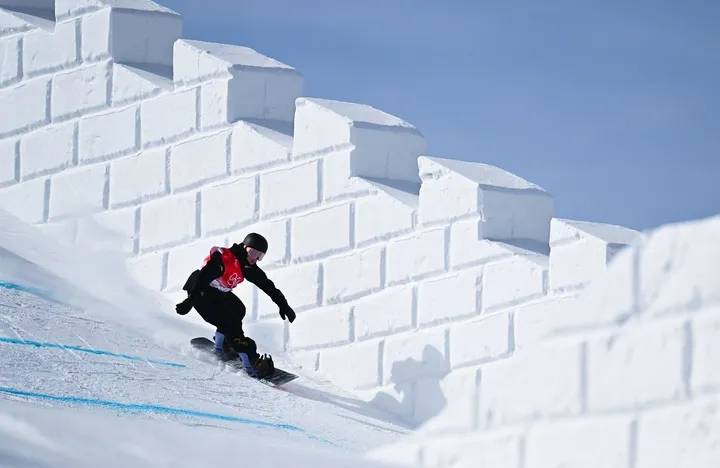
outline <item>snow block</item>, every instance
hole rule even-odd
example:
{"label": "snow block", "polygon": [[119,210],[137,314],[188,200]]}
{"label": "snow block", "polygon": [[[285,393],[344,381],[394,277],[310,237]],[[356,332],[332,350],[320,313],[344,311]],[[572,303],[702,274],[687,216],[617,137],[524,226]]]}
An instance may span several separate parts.
{"label": "snow block", "polygon": [[197,202],[195,193],[181,195],[163,198],[149,202],[141,207],[140,240],[140,248],[142,252],[156,248],[193,239],[197,233],[196,222]]}
{"label": "snow block", "polygon": [[20,79],[20,40],[17,36],[5,39],[0,39],[0,86],[4,86]]}
{"label": "snow block", "polygon": [[588,345],[587,383],[588,401],[588,408],[594,410],[631,409],[642,405],[670,401],[683,395],[684,389],[684,351],[686,344],[686,331],[683,323],[674,321],[670,322],[649,323],[639,329],[622,331],[610,337],[590,341]]}
{"label": "snow block", "polygon": [[319,361],[319,371],[333,377],[333,382],[338,384],[345,388],[354,389],[371,388],[379,385],[379,359],[380,341],[368,341],[361,343],[352,343],[346,346],[321,350]]}
{"label": "snow block", "polygon": [[173,62],[173,44],[182,36],[182,18],[176,13],[153,2],[110,2],[111,8],[95,13],[83,19],[83,56],[88,59],[110,55],[116,63],[134,64],[141,67],[149,65],[171,66]]}
{"label": "snow block", "polygon": [[550,287],[555,290],[587,284],[607,269],[607,264],[620,248],[631,244],[640,238],[641,234],[636,231],[619,226],[605,224],[584,222],[554,218],[551,222],[550,247]]}
{"label": "snow block", "polygon": [[301,369],[309,374],[313,372],[316,372],[319,365],[319,351],[297,351],[292,353],[292,359],[294,364]]}
{"label": "snow block", "polygon": [[215,232],[231,230],[250,223],[256,219],[256,206],[257,190],[255,177],[247,177],[233,180],[206,187],[201,191],[201,217],[202,231],[204,235]]}
{"label": "snow block", "polygon": [[488,363],[483,367],[481,376],[478,420],[480,428],[484,429],[511,423],[553,416],[564,416],[579,415],[581,408],[581,345],[572,343],[551,343],[534,348],[530,351],[514,352],[512,359],[506,359]]}
{"label": "snow block", "polygon": [[54,76],[52,83],[52,100],[51,107],[53,120],[62,119],[93,110],[103,108],[109,104],[109,88],[108,84],[111,76],[111,67],[106,63],[97,64],[67,72],[59,73]]}
{"label": "snow block", "polygon": [[[320,269],[320,264],[316,262],[288,266],[284,268],[277,269],[267,272],[268,276],[286,296],[290,304],[296,312],[311,308],[316,307],[320,304],[320,286],[321,282]],[[258,318],[274,317],[278,317],[278,306],[268,299],[267,301],[258,301]]]}
{"label": "snow block", "polygon": [[[317,257],[349,249],[351,245],[350,227],[351,209],[350,203],[317,210],[292,219],[292,227],[291,258],[295,261]],[[328,229],[331,225],[333,229]]]}
{"label": "snow block", "polygon": [[550,242],[551,246],[568,243],[584,239],[590,237],[602,240],[607,244],[629,245],[637,241],[643,235],[639,232],[622,226],[601,223],[597,223],[557,218],[553,218],[551,222],[551,233]]}
{"label": "snow block", "polygon": [[229,131],[213,135],[200,137],[176,145],[170,149],[170,183],[173,191],[195,187],[227,175],[228,170],[227,163],[229,155]]}
{"label": "snow block", "polygon": [[260,216],[264,218],[314,206],[319,203],[318,177],[318,165],[317,161],[313,161],[274,171],[265,172],[260,175]]}
{"label": "snow block", "polygon": [[84,61],[92,61],[110,58],[112,44],[111,40],[110,25],[111,9],[107,8],[94,12],[82,16],[81,21],[81,56]]}
{"label": "snow block", "polygon": [[[352,171],[350,154],[352,150],[352,146],[346,145],[318,153],[323,157],[321,166],[322,176],[321,198],[327,202],[352,198],[356,199],[373,193],[373,187],[369,184],[367,179],[352,176]],[[316,155],[309,158],[317,158],[319,155]]]}
{"label": "snow block", "polygon": [[425,275],[442,272],[445,268],[445,242],[446,234],[444,229],[430,229],[418,232],[410,236],[389,241],[387,248],[387,281],[389,285],[418,278]]}
{"label": "snow block", "polygon": [[[16,34],[32,30],[38,27],[35,23],[31,22],[12,11],[4,9],[0,6],[0,37]],[[49,23],[46,27],[50,27]]]}
{"label": "snow block", "polygon": [[526,249],[509,244],[489,240],[482,238],[482,218],[471,218],[453,222],[450,227],[450,235],[449,258],[451,268],[455,269],[511,257],[518,254],[527,254],[532,253]]}
{"label": "snow block", "polygon": [[708,467],[715,466],[720,458],[720,404],[716,397],[699,399],[680,405],[675,405],[665,408],[652,409],[642,412],[639,417],[635,468],[674,468],[687,466],[700,467]]}
{"label": "snow block", "polygon": [[427,410],[437,410],[429,405],[423,405],[422,400],[432,402],[433,398],[428,395],[423,398],[423,391],[418,388],[417,400],[421,402],[415,409],[415,420],[419,422],[428,421],[423,427],[422,433],[432,436],[441,436],[446,433],[458,434],[463,431],[471,431],[475,429],[476,423],[476,410],[479,376],[478,369],[474,368],[450,372],[440,383],[440,389],[446,404],[443,410],[432,419],[429,418],[436,415],[422,412],[423,407]]}
{"label": "snow block", "polygon": [[79,219],[76,240],[77,245],[84,246],[90,246],[95,249],[123,253],[129,255],[134,253],[136,236],[136,215],[134,207],[118,210],[102,211],[87,218]]}
{"label": "snow block", "polygon": [[231,145],[231,171],[236,172],[242,172],[261,168],[288,161],[290,157],[292,142],[291,128],[285,124],[275,123],[271,124],[266,122],[262,124],[240,121],[233,125]]}
{"label": "snow block", "polygon": [[30,76],[61,69],[68,66],[79,63],[80,58],[77,53],[77,21],[67,21],[55,25],[54,30],[48,31],[41,29],[28,32],[23,38],[23,57],[22,62],[24,76]]}
{"label": "snow block", "polygon": [[78,230],[78,223],[77,219],[70,218],[65,220],[55,221],[47,221],[41,224],[35,225],[43,234],[51,237],[56,240],[60,245],[67,246],[77,246],[76,242]]}
{"label": "snow block", "polygon": [[0,140],[0,186],[14,183],[18,181],[19,166],[18,143],[16,140],[7,139],[3,140]]}
{"label": "snow block", "polygon": [[76,123],[67,123],[43,128],[24,135],[20,143],[20,175],[23,180],[42,174],[61,170],[74,164],[75,155]]}
{"label": "snow block", "polygon": [[111,53],[115,61],[121,63],[162,65],[171,66],[173,62],[173,44],[182,36],[182,19],[178,14],[166,9],[160,12],[156,9],[151,12],[135,9],[113,8],[111,15]]}
{"label": "snow block", "polygon": [[425,141],[421,134],[410,124],[396,117],[366,105],[312,98],[299,98],[296,102],[295,128],[293,146],[293,157],[298,158],[333,152],[332,158],[343,158],[349,171],[346,177],[362,177],[410,181],[415,183],[419,182],[417,172],[417,158],[425,149]]}
{"label": "snow block", "polygon": [[161,290],[164,284],[163,271],[164,271],[165,253],[154,252],[149,254],[133,258],[128,261],[128,269],[133,278],[139,283],[149,289],[157,291]]}
{"label": "snow block", "polygon": [[422,183],[420,191],[419,220],[422,224],[447,223],[457,218],[481,214],[480,227],[480,237],[495,240],[522,240],[529,241],[542,245],[548,245],[550,223],[553,213],[553,201],[551,196],[540,187],[502,169],[485,164],[423,156],[418,161]]}
{"label": "snow block", "polygon": [[547,269],[547,258],[539,255],[516,255],[511,258],[497,261],[485,265],[482,277],[482,310],[492,310],[503,307],[508,307],[544,295],[545,276]]}
{"label": "snow block", "polygon": [[425,377],[434,377],[438,380],[448,372],[448,362],[445,354],[446,344],[446,329],[432,329],[424,331],[416,331],[386,338],[383,356],[383,384],[410,382]]}
{"label": "snow block", "polygon": [[[115,5],[123,3],[128,4],[125,0],[55,0],[55,16],[58,21],[68,17],[72,17],[89,13],[109,5]],[[135,4],[141,3],[138,0],[134,0]],[[145,3],[151,3],[146,1]]]}
{"label": "snow block", "polygon": [[[416,441],[404,441],[384,445],[374,448],[370,452],[366,452],[365,456],[369,459],[382,462],[391,463],[396,463],[401,460],[409,466],[414,466],[418,467],[423,466],[421,460],[424,460],[424,453],[421,457],[421,452],[420,447]],[[437,466],[450,466],[446,464]],[[428,466],[436,466],[434,465],[425,465]]]}
{"label": "snow block", "polygon": [[[428,439],[427,444],[422,451],[424,466],[436,468],[453,466],[482,467],[502,467],[513,468],[522,467],[522,460],[523,440],[520,434],[504,432],[498,433],[475,433],[464,436],[458,435],[436,439]],[[467,461],[467,465],[462,464]]]}
{"label": "snow block", "polygon": [[565,296],[548,296],[515,308],[513,313],[514,319],[514,333],[515,345],[518,349],[531,347],[559,332],[566,331],[575,327],[582,327],[585,323],[585,311],[579,307],[577,294]]}
{"label": "snow block", "polygon": [[147,150],[132,156],[113,161],[110,166],[110,204],[114,207],[143,201],[167,193],[168,182],[166,177],[167,153],[166,149]]}
{"label": "snow block", "polygon": [[720,304],[704,309],[701,316],[693,319],[691,333],[693,339],[691,384],[693,389],[700,391],[707,388],[720,388],[720,368],[717,364],[717,356],[720,356]]}
{"label": "snow block", "polygon": [[700,221],[671,225],[658,229],[651,234],[643,248],[639,260],[639,303],[644,312],[652,315],[690,310],[720,300],[720,281],[718,281],[717,266],[720,262],[720,246],[717,241],[720,237],[720,216],[714,216]]}
{"label": "snow block", "polygon": [[49,122],[49,102],[50,80],[46,78],[38,78],[33,80],[25,81],[12,87],[0,90],[0,109],[12,109],[12,112],[0,112],[0,137],[11,134],[45,123]]}
{"label": "snow block", "polygon": [[186,40],[176,41],[174,48],[174,81],[181,83],[192,83],[205,81],[209,78],[222,78],[203,86],[203,99],[208,105],[202,118],[203,127],[236,121],[242,119],[263,119],[289,122],[293,120],[295,99],[302,93],[303,77],[292,68],[246,47],[232,45]]}
{"label": "snow block", "polygon": [[276,70],[292,71],[293,68],[247,47],[218,43],[182,39],[175,44],[174,57],[174,78],[176,82],[190,82],[203,81],[208,78],[222,76],[229,78],[231,74],[231,67],[265,70],[269,71]]}
{"label": "snow block", "polygon": [[445,380],[435,376],[429,377],[420,377],[414,382],[415,398],[411,422],[419,426],[443,411],[447,403],[442,383]]}
{"label": "snow block", "polygon": [[345,344],[351,341],[351,332],[350,311],[348,306],[339,305],[320,308],[305,312],[289,327],[290,337],[289,343],[290,349],[298,349],[320,347]]}
{"label": "snow block", "polygon": [[631,465],[631,436],[633,420],[629,415],[587,418],[579,421],[540,422],[532,427],[528,432],[526,444],[526,468],[555,467],[612,468]]}
{"label": "snow block", "polygon": [[393,334],[410,329],[413,325],[413,288],[409,286],[400,286],[402,287],[387,288],[378,293],[356,302],[353,308],[354,326],[354,335],[357,340],[365,340],[375,337]]}
{"label": "snow block", "polygon": [[469,270],[439,278],[435,278],[421,282],[418,287],[417,312],[419,326],[426,326],[445,321],[458,319],[475,315],[480,312],[478,280],[479,280],[479,272],[474,270]]}
{"label": "snow block", "polygon": [[38,178],[33,180],[16,184],[2,191],[2,196],[0,196],[0,208],[5,210],[23,221],[27,223],[42,223],[45,219],[46,207],[47,179]]}
{"label": "snow block", "polygon": [[116,111],[89,116],[81,119],[79,126],[79,162],[89,162],[108,158],[139,149],[139,137],[138,133],[139,119],[139,108],[135,106]]}
{"label": "snow block", "polygon": [[380,289],[382,285],[382,266],[384,255],[384,250],[378,246],[361,250],[355,250],[350,254],[332,257],[324,261],[323,301],[329,303],[343,302],[355,297]]}
{"label": "snow block", "polygon": [[607,245],[603,242],[589,237],[569,244],[551,247],[550,264],[550,288],[556,291],[574,287],[581,287],[587,285],[604,271],[607,264]]}
{"label": "snow block", "polygon": [[108,183],[109,167],[104,165],[91,166],[65,171],[52,177],[49,204],[49,215],[52,220],[60,217],[83,214],[89,212],[99,211],[106,208],[106,192]]}
{"label": "snow block", "polygon": [[200,106],[199,111],[200,129],[207,129],[219,126],[226,125],[230,120],[228,117],[229,104],[228,99],[228,80],[213,80],[209,82],[203,83],[200,87]]}
{"label": "snow block", "polygon": [[360,245],[369,242],[376,241],[412,230],[417,207],[417,194],[409,190],[406,185],[391,184],[390,180],[383,184],[377,180],[371,180],[367,183],[377,191],[374,195],[358,198],[355,205],[355,240]]}
{"label": "snow block", "polygon": [[157,73],[128,65],[115,63],[113,67],[113,72],[111,98],[112,103],[114,106],[149,98],[157,95],[163,92],[172,90],[172,81],[167,78],[161,73]]}
{"label": "snow block", "polygon": [[636,282],[637,269],[636,265],[637,247],[630,247],[618,253],[612,262],[607,266],[607,272],[596,279],[583,292],[579,299],[579,310],[583,311],[578,317],[585,326],[616,324],[621,323],[637,311]]}
{"label": "snow block", "polygon": [[464,366],[497,359],[506,355],[510,352],[512,331],[510,327],[510,316],[508,312],[501,312],[480,318],[476,320],[468,321],[453,325],[450,329],[450,363],[452,368]]}
{"label": "snow block", "polygon": [[161,95],[157,97],[143,101],[141,107],[142,146],[169,141],[195,130],[197,121],[197,88],[185,90]]}

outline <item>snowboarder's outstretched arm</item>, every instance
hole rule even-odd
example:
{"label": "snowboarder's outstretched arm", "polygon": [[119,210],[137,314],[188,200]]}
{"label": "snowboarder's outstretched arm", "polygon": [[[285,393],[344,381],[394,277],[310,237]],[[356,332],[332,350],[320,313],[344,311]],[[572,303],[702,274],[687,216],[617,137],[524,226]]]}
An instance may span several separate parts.
{"label": "snowboarder's outstretched arm", "polygon": [[245,270],[245,278],[257,286],[270,297],[273,302],[278,306],[280,315],[283,320],[287,319],[292,323],[295,319],[296,315],[294,311],[289,305],[284,295],[267,276],[265,272],[262,269],[255,265],[250,267]]}

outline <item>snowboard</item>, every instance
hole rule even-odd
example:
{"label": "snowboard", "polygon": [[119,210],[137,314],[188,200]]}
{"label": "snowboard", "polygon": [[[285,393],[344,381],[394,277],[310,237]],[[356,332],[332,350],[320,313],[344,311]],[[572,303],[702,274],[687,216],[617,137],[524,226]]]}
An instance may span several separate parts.
{"label": "snowboard", "polygon": [[[274,372],[269,376],[259,379],[258,380],[273,386],[280,386],[298,378],[298,376],[281,369],[275,368]],[[195,348],[211,354],[217,358],[214,352],[215,345],[213,341],[204,337],[198,337],[191,340],[191,345]],[[242,361],[239,359],[232,359],[224,362],[228,365],[239,371],[245,371]]]}

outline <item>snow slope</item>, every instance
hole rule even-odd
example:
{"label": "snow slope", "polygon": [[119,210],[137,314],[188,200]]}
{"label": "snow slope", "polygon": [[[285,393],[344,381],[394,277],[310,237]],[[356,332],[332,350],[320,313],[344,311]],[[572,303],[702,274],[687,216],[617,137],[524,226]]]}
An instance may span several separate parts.
{"label": "snow slope", "polygon": [[[203,329],[174,314],[172,306],[132,285],[121,268],[112,268],[112,256],[103,256],[89,245],[85,255],[60,247],[35,229],[1,213],[0,286],[0,394],[0,466],[153,466],[184,466],[227,462],[234,459],[257,466],[284,466],[291,460],[298,466],[367,466],[372,463],[357,459],[361,451],[395,440],[407,431],[393,419],[327,384],[303,378],[276,390],[238,373],[189,347],[188,340],[194,335],[211,333],[209,326]],[[138,298],[155,299],[154,309],[128,309]],[[281,355],[275,355],[277,364],[297,372]],[[113,299],[111,304],[99,300],[104,293]]]}

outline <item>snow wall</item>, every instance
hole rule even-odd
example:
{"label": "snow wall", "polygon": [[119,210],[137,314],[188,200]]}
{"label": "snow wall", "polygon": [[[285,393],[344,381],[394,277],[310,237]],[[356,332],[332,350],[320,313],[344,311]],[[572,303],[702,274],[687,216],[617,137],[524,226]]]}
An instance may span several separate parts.
{"label": "snow wall", "polygon": [[720,215],[705,220],[662,227],[635,245],[620,252],[606,271],[577,297],[556,301],[548,299],[513,308],[512,356],[450,373],[440,384],[449,402],[443,412],[402,443],[378,449],[371,455],[385,461],[403,460],[421,467],[586,468],[641,468],[716,467],[720,458],[720,286],[718,271],[720,264]]}
{"label": "snow wall", "polygon": [[[707,291],[690,286],[703,259],[699,254],[688,267],[686,282],[667,289],[662,272],[685,258],[662,243],[689,245],[713,229],[716,240],[718,220],[661,231],[645,243],[641,234],[622,227],[553,218],[553,198],[539,186],[491,165],[426,156],[424,138],[410,123],[366,105],[302,97],[303,78],[296,70],[246,47],[182,40],[182,21],[178,14],[147,0],[0,0],[0,207],[64,242],[83,246],[103,230],[113,233],[107,246],[123,251],[132,274],[144,285],[176,301],[188,272],[198,267],[211,246],[237,243],[251,230],[265,234],[271,245],[263,266],[299,314],[292,326],[280,321],[275,305],[250,286],[237,291],[248,307],[247,322],[274,324],[283,348],[305,367],[418,426],[444,411],[431,425],[442,428],[448,414],[464,434],[509,426],[517,429],[490,449],[511,452],[531,467],[535,445],[521,434],[534,420],[581,419],[579,427],[548,422],[541,447],[584,433],[588,444],[607,432],[634,457],[642,443],[637,412],[654,404],[692,400],[696,388],[718,385],[718,373],[697,377],[698,358],[720,352],[708,343],[720,325],[687,318],[687,312],[701,308]],[[643,307],[659,298],[681,299],[692,292],[692,300],[667,319]],[[601,305],[587,305],[588,285],[602,276],[596,299]],[[408,451],[410,461],[425,451],[421,441]]]}

